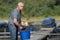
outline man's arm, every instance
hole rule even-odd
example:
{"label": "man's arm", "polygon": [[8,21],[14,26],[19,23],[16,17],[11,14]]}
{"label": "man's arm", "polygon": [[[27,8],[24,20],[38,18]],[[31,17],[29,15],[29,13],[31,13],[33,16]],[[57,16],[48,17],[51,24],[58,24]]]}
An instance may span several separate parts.
{"label": "man's arm", "polygon": [[20,30],[21,29],[22,29],[21,23],[20,25],[15,17],[13,20],[14,24],[18,26]]}

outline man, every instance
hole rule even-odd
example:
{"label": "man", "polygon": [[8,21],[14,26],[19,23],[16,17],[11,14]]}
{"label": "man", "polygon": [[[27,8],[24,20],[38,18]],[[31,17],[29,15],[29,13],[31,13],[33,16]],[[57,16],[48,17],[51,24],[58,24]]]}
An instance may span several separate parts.
{"label": "man", "polygon": [[21,21],[21,10],[23,9],[24,5],[24,3],[23,2],[19,2],[17,8],[14,9],[11,13],[10,18],[8,24],[11,36],[11,40],[18,40],[18,28],[21,29],[22,29],[22,26],[20,25]]}

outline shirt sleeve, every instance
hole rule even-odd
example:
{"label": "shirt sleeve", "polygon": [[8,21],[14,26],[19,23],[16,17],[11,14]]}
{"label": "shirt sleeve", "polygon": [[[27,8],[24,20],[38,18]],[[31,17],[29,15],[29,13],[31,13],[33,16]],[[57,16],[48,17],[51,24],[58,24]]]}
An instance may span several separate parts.
{"label": "shirt sleeve", "polygon": [[17,20],[17,14],[18,14],[16,10],[14,10],[11,15],[12,20],[13,19],[16,18]]}

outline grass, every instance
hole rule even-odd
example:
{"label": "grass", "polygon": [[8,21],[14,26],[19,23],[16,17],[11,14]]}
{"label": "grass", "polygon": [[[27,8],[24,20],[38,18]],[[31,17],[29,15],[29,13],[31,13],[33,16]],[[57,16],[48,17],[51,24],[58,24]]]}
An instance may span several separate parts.
{"label": "grass", "polygon": [[[32,17],[28,18],[30,17],[26,18],[22,18],[22,21],[28,21],[29,22],[34,21],[35,22],[40,21],[48,17],[39,16],[41,17]],[[56,19],[56,21],[60,20],[60,16],[49,16]],[[3,17],[5,18],[0,18],[0,20],[8,20],[10,18],[7,17]]]}
{"label": "grass", "polygon": [[[28,20],[26,18],[24,19],[25,18],[21,19],[24,20],[31,22],[31,21],[38,22],[36,21],[41,21],[46,18],[49,18],[47,17],[39,16],[41,17],[34,17],[28,18]],[[56,21],[60,21],[60,16],[50,16],[51,18],[55,18]]]}

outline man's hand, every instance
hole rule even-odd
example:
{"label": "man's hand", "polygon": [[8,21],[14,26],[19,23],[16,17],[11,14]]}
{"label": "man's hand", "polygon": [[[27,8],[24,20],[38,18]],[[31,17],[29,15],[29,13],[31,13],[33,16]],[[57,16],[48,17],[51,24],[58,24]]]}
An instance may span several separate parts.
{"label": "man's hand", "polygon": [[19,29],[22,29],[23,28],[18,22],[16,18],[13,19],[15,20],[13,20],[15,25],[17,25]]}
{"label": "man's hand", "polygon": [[20,26],[19,29],[21,30],[25,30],[27,28],[23,26]]}
{"label": "man's hand", "polygon": [[19,29],[23,29],[24,28],[20,26]]}

